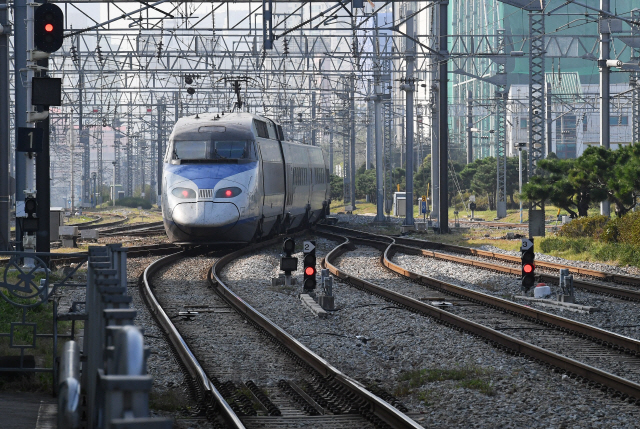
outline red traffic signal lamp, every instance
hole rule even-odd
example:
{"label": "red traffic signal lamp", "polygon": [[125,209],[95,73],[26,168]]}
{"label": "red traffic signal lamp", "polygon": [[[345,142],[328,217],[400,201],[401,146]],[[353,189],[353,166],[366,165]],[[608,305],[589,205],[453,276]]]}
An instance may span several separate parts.
{"label": "red traffic signal lamp", "polygon": [[[304,280],[303,281],[303,289],[306,291],[313,291],[316,287],[317,282],[316,277],[317,272],[316,267],[315,241],[311,241],[304,244],[311,243],[310,250],[304,252],[303,267]],[[306,244],[304,248],[307,248]]]}
{"label": "red traffic signal lamp", "polygon": [[37,50],[49,53],[57,51],[63,45],[64,29],[64,16],[62,11],[57,5],[50,3],[45,3],[36,8],[34,14],[34,43]]}
{"label": "red traffic signal lamp", "polygon": [[535,282],[535,256],[533,244],[533,239],[528,239],[530,240],[523,239],[523,243],[521,249],[522,275],[521,280],[522,290],[526,292],[534,286]]}

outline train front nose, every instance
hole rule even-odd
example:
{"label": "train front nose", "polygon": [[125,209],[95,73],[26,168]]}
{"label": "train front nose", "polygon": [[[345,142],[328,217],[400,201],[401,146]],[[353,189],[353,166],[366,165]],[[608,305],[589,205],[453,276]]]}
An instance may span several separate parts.
{"label": "train front nose", "polygon": [[223,202],[213,202],[204,201],[200,202],[186,202],[177,204],[173,210],[172,217],[179,229],[188,234],[193,235],[205,234],[210,232],[219,233],[223,233],[233,227],[239,220],[240,214],[235,204]]}

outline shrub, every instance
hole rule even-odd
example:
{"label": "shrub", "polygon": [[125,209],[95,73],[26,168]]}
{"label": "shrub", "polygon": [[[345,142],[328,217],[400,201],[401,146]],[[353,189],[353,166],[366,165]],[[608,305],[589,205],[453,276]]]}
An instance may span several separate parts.
{"label": "shrub", "polygon": [[141,207],[144,209],[149,209],[153,206],[151,204],[148,200],[142,198],[132,197],[127,197],[119,200],[117,202],[119,206],[122,206],[134,208]]}
{"label": "shrub", "polygon": [[630,212],[621,218],[615,220],[618,225],[618,232],[617,241],[635,246],[640,246],[640,212]]}
{"label": "shrub", "polygon": [[595,215],[597,216],[581,217],[563,225],[558,234],[563,237],[572,238],[588,237],[599,238],[605,233],[605,225],[610,221],[609,217],[602,215]]}

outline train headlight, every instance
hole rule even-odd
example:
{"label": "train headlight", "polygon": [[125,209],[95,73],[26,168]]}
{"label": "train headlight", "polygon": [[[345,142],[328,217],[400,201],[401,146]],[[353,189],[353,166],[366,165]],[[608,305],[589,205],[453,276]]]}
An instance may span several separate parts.
{"label": "train headlight", "polygon": [[196,194],[194,190],[187,188],[177,187],[172,190],[172,194],[176,197],[185,199],[190,198],[194,199],[196,198]]}
{"label": "train headlight", "polygon": [[232,198],[238,196],[242,191],[240,188],[236,187],[229,187],[225,188],[222,188],[217,190],[215,196],[215,198]]}

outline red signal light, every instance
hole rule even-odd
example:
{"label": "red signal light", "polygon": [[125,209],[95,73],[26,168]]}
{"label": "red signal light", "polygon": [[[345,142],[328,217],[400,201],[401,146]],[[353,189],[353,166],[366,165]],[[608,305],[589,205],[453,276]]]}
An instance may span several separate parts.
{"label": "red signal light", "polygon": [[53,32],[54,28],[54,27],[51,23],[47,23],[44,28],[46,32]]}
{"label": "red signal light", "polygon": [[533,272],[535,267],[533,264],[525,264],[524,266],[523,264],[523,269],[524,273],[528,274]]}
{"label": "red signal light", "polygon": [[305,268],[305,273],[306,275],[311,276],[315,274],[315,268],[310,266],[309,266]]}
{"label": "red signal light", "polygon": [[188,189],[187,191],[186,189],[182,191],[182,194],[186,199],[189,195]]}
{"label": "red signal light", "polygon": [[228,189],[225,192],[225,196],[228,197],[232,197],[233,193],[232,190]]}

